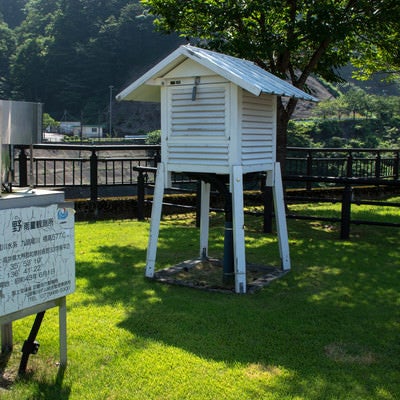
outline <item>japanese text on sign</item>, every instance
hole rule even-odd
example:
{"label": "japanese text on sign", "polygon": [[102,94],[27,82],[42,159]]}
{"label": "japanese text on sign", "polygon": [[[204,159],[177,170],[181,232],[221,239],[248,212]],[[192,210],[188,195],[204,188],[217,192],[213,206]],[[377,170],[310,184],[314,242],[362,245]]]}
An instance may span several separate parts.
{"label": "japanese text on sign", "polygon": [[56,204],[43,207],[31,207],[0,210],[0,316],[7,314],[70,294],[75,290],[74,223],[73,210],[61,208]]}

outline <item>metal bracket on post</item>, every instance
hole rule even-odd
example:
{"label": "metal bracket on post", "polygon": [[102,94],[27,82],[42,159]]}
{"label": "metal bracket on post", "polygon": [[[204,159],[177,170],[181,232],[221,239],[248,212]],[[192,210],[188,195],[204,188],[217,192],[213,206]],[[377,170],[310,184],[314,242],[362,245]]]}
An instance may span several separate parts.
{"label": "metal bracket on post", "polygon": [[37,354],[39,347],[39,343],[35,341],[36,337],[41,325],[45,312],[46,311],[42,311],[37,314],[33,325],[27,340],[24,343],[22,350],[23,355],[22,356],[18,372],[20,375],[25,373],[28,361],[30,354]]}

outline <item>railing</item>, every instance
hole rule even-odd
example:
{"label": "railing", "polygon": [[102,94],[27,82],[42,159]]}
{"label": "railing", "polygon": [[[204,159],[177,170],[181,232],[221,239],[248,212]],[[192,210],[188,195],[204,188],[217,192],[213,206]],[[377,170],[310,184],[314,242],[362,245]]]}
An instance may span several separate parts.
{"label": "railing", "polygon": [[[95,204],[98,199],[99,187],[135,186],[138,206],[137,213],[140,220],[144,218],[145,187],[151,187],[155,179],[155,167],[160,158],[160,146],[122,145],[69,145],[39,144],[32,146],[18,146],[20,152],[15,160],[16,180],[18,186],[26,186],[30,184],[37,187],[65,188],[70,187],[86,187],[90,189],[90,200]],[[320,149],[288,148],[288,156],[286,160],[286,173],[283,178],[287,188],[293,184],[305,186],[309,190],[316,186],[342,186],[342,212],[339,221],[341,225],[341,238],[349,238],[350,223],[365,223],[351,220],[352,187],[359,185],[377,186],[382,185],[399,187],[399,149]],[[272,203],[270,191],[266,190],[264,204],[264,229],[267,233],[271,228]],[[187,177],[175,177],[176,186],[182,188],[182,184],[187,184]],[[190,191],[195,192],[199,188],[191,182]],[[288,215],[288,217],[310,219],[310,217],[301,217]],[[316,200],[311,197],[307,198],[303,196],[301,200]],[[43,156],[44,151],[50,152],[50,155]],[[292,195],[286,199],[295,199]],[[395,222],[392,226],[399,226]],[[328,198],[321,201],[330,201]],[[388,205],[399,206],[391,203]]]}
{"label": "railing", "polygon": [[[132,167],[141,166],[155,166],[160,157],[160,146],[156,145],[83,145],[37,144],[32,146],[33,151],[29,146],[19,146],[20,152],[16,160],[16,180],[18,186],[26,186],[31,175],[31,184],[37,187],[109,186],[137,184],[137,175]],[[288,147],[285,166],[286,176],[341,177],[356,178],[390,179],[399,180],[400,149],[349,149],[327,148],[302,148]]]}
{"label": "railing", "polygon": [[[17,186],[22,186],[32,185],[36,187],[69,188],[85,188],[89,191],[91,200],[96,201],[99,196],[99,188],[137,185],[139,174],[135,167],[155,167],[160,158],[160,145],[84,145],[36,144],[31,147],[27,146],[19,146],[20,152],[16,160],[16,178]],[[344,178],[386,180],[398,181],[399,173],[400,149],[353,149],[321,148],[300,148],[288,147],[285,169],[286,173],[284,177],[287,187],[305,187],[309,189],[316,186],[334,186],[334,181],[326,182],[316,179],[301,179],[305,177],[321,178]],[[154,174],[149,173],[145,179],[154,181]]]}
{"label": "railing", "polygon": [[[36,144],[31,147],[25,146],[18,146],[20,152],[16,160],[16,181],[19,186],[25,186],[29,184],[39,188],[49,187],[53,188],[84,187],[90,188],[90,199],[96,201],[98,197],[98,190],[100,186],[113,186],[136,185],[138,176],[133,169],[137,166],[155,166],[160,158],[160,146],[144,145],[70,145]],[[44,152],[51,153],[45,156],[38,155]]]}
{"label": "railing", "polygon": [[[399,175],[400,153],[400,149],[348,149],[326,148],[300,148],[290,147],[288,149],[285,168],[286,172],[285,175],[294,177],[298,176],[363,178],[378,179],[388,179],[399,180]],[[307,189],[311,188],[310,180],[307,184]]]}
{"label": "railing", "polygon": [[[310,192],[310,197],[285,196],[288,201],[308,201],[337,202],[334,198],[314,198],[310,189],[317,187],[326,187],[337,186],[342,187],[340,194],[341,211],[340,218],[326,218],[294,215],[288,214],[287,218],[306,219],[310,220],[315,219],[340,223],[340,239],[349,239],[351,224],[363,224],[400,227],[399,223],[388,223],[354,220],[351,216],[351,209],[353,202],[353,188],[361,185],[368,186],[378,186],[383,185],[391,187],[400,187],[399,174],[400,149],[315,149],[289,148],[286,163],[286,173],[283,177],[286,187],[304,187]],[[382,202],[363,200],[358,200],[356,204],[366,204],[382,206],[400,207],[399,203]]]}

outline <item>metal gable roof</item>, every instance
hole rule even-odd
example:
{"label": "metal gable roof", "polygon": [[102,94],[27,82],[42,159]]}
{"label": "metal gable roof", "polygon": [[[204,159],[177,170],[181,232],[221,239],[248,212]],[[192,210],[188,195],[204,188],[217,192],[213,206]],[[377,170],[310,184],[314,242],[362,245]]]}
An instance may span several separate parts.
{"label": "metal gable roof", "polygon": [[209,69],[253,94],[258,96],[262,93],[271,94],[288,97],[292,97],[309,101],[318,101],[318,99],[306,93],[287,82],[262,69],[250,61],[211,51],[188,45],[181,46],[116,96],[117,100],[160,101],[160,86],[154,81],[161,78],[185,60],[189,58],[203,65]]}

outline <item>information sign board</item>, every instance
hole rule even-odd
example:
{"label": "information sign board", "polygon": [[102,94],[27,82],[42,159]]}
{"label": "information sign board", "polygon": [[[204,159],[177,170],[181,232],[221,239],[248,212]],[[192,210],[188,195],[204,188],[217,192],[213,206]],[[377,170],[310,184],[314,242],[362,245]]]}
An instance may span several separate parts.
{"label": "information sign board", "polygon": [[73,292],[75,288],[74,215],[73,208],[66,208],[64,204],[52,204],[47,206],[25,207],[0,210],[0,316],[6,315],[33,306],[62,297]]}

